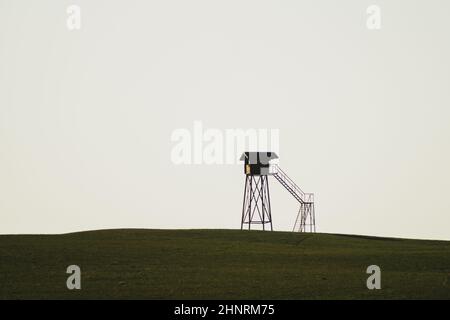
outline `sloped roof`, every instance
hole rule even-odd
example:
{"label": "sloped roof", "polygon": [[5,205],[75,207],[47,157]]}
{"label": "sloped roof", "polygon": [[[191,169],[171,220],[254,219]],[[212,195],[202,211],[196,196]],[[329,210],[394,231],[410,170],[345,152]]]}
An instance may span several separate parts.
{"label": "sloped roof", "polygon": [[243,161],[247,159],[257,159],[258,163],[260,158],[268,161],[279,158],[277,154],[274,152],[244,152],[241,157],[239,161]]}

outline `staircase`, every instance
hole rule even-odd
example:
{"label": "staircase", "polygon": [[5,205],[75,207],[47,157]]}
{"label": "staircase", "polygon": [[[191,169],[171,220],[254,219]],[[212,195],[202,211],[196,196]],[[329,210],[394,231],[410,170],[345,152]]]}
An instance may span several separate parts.
{"label": "staircase", "polygon": [[314,233],[316,229],[315,226],[314,198],[314,193],[304,193],[301,189],[278,165],[275,164],[270,166],[269,170],[271,175],[273,175],[284,188],[300,203],[299,211],[294,226],[293,231],[305,232],[309,231]]}
{"label": "staircase", "polygon": [[314,193],[307,193],[303,192],[293,180],[277,165],[271,165],[271,174],[282,184],[284,188],[288,190],[295,199],[300,203],[314,203]]}

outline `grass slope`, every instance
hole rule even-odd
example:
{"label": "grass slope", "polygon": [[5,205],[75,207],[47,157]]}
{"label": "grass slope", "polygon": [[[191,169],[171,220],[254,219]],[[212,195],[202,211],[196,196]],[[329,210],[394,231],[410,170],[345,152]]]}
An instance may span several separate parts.
{"label": "grass slope", "polygon": [[[450,299],[450,242],[394,239],[324,234],[299,234],[280,232],[268,232],[225,230],[139,230],[130,229],[96,231],[59,235],[14,235],[0,236],[0,299],[21,298],[74,298],[134,298],[157,299],[173,298],[206,299],[354,299],[431,298]],[[82,289],[70,291],[66,288],[66,267],[72,264],[80,265],[82,272]],[[380,265],[382,272],[382,290],[368,290],[366,286],[366,267],[373,264]]]}

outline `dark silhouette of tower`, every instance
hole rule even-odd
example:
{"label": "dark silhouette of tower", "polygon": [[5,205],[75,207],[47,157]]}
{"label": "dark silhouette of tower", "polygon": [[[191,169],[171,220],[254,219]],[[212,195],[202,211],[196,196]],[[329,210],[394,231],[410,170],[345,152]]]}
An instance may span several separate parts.
{"label": "dark silhouette of tower", "polygon": [[270,225],[270,230],[273,231],[268,178],[269,173],[270,175],[270,161],[279,157],[273,152],[244,152],[239,160],[244,161],[244,172],[246,176],[241,223],[241,230],[243,229],[245,224],[247,224],[250,231],[252,225],[262,225],[262,229],[266,230],[266,224]]}
{"label": "dark silhouette of tower", "polygon": [[270,230],[273,231],[268,175],[273,175],[279,183],[299,202],[300,206],[294,226],[293,231],[304,232],[316,232],[315,217],[314,193],[304,193],[290,177],[277,165],[269,162],[278,158],[277,154],[273,152],[244,152],[239,160],[244,161],[244,172],[246,176],[244,194],[241,223],[241,230],[244,229],[244,225],[248,225],[249,231],[252,225],[262,225],[262,229],[266,231],[266,224],[270,225]]}

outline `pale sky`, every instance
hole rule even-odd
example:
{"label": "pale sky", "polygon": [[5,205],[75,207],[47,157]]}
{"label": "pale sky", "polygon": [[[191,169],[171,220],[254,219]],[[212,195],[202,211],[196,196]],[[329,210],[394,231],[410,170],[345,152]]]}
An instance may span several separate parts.
{"label": "pale sky", "polygon": [[[306,1],[192,0],[155,1],[45,0],[40,1],[0,0],[0,233],[56,233],[108,228],[240,228],[244,176],[242,165],[174,165],[171,160],[172,132],[183,127],[191,131],[195,120],[201,121],[206,128],[225,129],[280,129],[280,166],[307,192],[315,192],[317,228],[319,232],[360,234],[450,240],[450,2],[446,0],[417,1],[315,0]],[[275,230],[291,230],[298,210],[297,203],[275,180],[270,179],[273,221]],[[81,29],[69,31],[66,25],[68,5],[78,5],[81,9]],[[381,30],[368,30],[366,8],[377,4],[381,10]]]}

